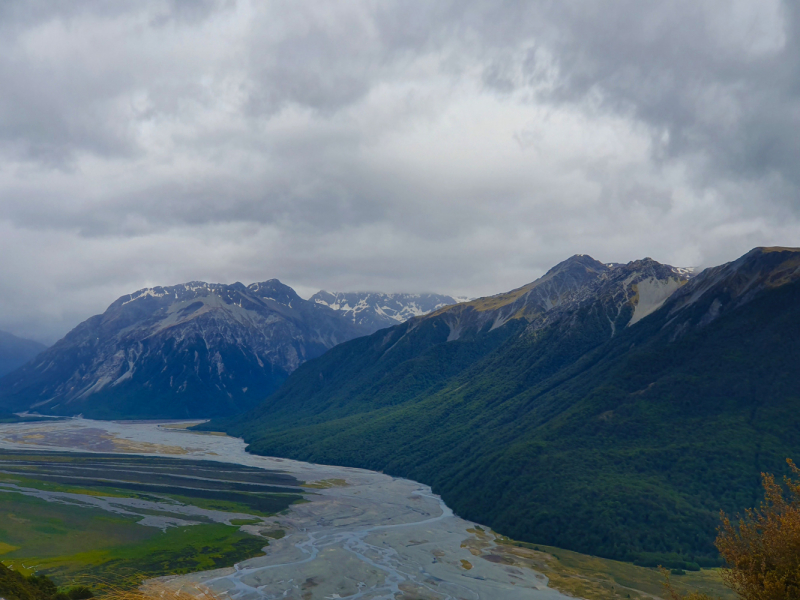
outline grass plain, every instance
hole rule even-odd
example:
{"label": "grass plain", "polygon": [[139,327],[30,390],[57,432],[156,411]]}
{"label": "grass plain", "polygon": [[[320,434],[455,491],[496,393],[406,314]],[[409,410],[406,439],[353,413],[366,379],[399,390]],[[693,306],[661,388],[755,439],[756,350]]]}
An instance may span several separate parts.
{"label": "grass plain", "polygon": [[[224,463],[143,457],[46,452],[0,451],[0,559],[4,564],[26,574],[45,573],[61,585],[79,583],[104,588],[104,582],[119,587],[136,587],[144,578],[224,567],[260,554],[264,546],[280,535],[272,528],[262,536],[239,530],[241,525],[256,525],[265,517],[285,509],[292,503],[301,499],[299,482],[282,474]],[[227,524],[199,515],[186,516],[170,509],[188,506],[231,514]],[[114,505],[123,515],[92,505],[90,496],[106,500],[134,498],[148,502],[140,506]],[[165,517],[164,527],[139,524],[146,517]]]}

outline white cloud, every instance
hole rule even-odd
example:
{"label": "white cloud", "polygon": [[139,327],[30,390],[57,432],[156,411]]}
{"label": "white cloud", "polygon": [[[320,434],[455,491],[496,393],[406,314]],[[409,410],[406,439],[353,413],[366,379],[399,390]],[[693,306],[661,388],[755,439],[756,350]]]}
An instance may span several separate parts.
{"label": "white cloud", "polygon": [[318,2],[153,2],[122,4],[28,3],[0,9],[0,199],[0,328],[50,341],[123,294],[148,285],[202,280],[245,283],[277,277],[307,294],[321,288],[335,290],[438,291],[467,295],[496,293],[524,284],[572,253],[589,253],[604,261],[627,261],[647,255],[677,265],[707,265],[729,260],[760,244],[793,245],[798,236],[798,96],[797,9],[777,2],[584,3],[579,11],[564,3],[464,2],[359,2],[321,7]]}

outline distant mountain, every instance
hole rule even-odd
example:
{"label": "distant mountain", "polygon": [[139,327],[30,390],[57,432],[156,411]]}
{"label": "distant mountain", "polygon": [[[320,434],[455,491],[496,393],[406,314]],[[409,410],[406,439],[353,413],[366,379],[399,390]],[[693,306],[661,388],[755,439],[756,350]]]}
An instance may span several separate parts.
{"label": "distant mountain", "polygon": [[8,332],[0,331],[0,377],[23,365],[41,352],[46,349],[45,345],[35,341],[18,337]]}
{"label": "distant mountain", "polygon": [[696,274],[647,259],[612,266],[580,255],[563,262],[536,281],[511,292],[450,307],[339,346],[300,367],[268,401],[238,421],[211,425],[242,436],[255,453],[382,470],[428,483],[462,516],[479,521],[515,538],[650,565],[694,566],[719,560],[713,542],[720,508],[734,513],[758,502],[760,471],[783,472],[786,457],[800,457],[800,378],[800,248],[757,248],[737,261]]}
{"label": "distant mountain", "polygon": [[86,320],[30,363],[0,379],[0,408],[66,415],[77,414],[102,418],[204,417],[234,414],[254,406],[273,391],[304,361],[318,356],[337,344],[361,335],[366,331],[329,308],[301,299],[292,289],[275,279],[261,283],[224,285],[195,282],[174,286],[144,289],[116,300],[104,313]]}
{"label": "distant mountain", "polygon": [[411,318],[424,315],[446,306],[456,304],[468,299],[436,294],[418,294],[362,292],[346,293],[332,293],[323,290],[312,296],[309,300],[328,307],[343,314],[355,324],[366,328],[370,333],[405,322]]}

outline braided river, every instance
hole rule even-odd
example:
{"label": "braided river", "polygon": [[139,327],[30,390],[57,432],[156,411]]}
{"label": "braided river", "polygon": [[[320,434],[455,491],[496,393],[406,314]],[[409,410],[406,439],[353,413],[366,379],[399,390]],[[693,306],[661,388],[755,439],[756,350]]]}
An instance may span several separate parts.
{"label": "braided river", "polygon": [[208,589],[221,598],[241,600],[272,599],[301,600],[372,599],[413,600],[562,600],[568,597],[549,587],[546,576],[527,565],[523,553],[513,552],[486,528],[458,517],[427,485],[371,471],[249,455],[241,439],[187,431],[182,423],[92,421],[78,418],[64,420],[0,425],[0,448],[114,453],[211,460],[284,472],[306,483],[299,490],[306,499],[256,525],[242,525],[242,529],[256,535],[265,529],[286,531],[282,539],[270,539],[264,555],[241,562],[233,567],[162,579],[163,584],[189,590]]}

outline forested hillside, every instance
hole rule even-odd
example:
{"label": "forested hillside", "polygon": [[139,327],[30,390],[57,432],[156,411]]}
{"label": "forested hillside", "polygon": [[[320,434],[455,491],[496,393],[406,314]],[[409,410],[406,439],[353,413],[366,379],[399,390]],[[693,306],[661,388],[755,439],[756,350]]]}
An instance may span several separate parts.
{"label": "forested hillside", "polygon": [[[646,564],[712,564],[718,560],[713,541],[720,507],[731,513],[757,502],[760,471],[782,472],[786,456],[800,456],[800,387],[795,370],[800,361],[800,252],[792,249],[757,249],[735,262],[707,271],[687,282],[674,269],[647,260],[608,270],[584,260],[559,265],[573,272],[556,287],[550,273],[523,292],[469,303],[496,311],[484,316],[458,305],[462,322],[476,322],[476,328],[463,327],[456,336],[449,309],[337,347],[300,368],[263,406],[225,429],[245,438],[253,452],[376,469],[430,483],[458,513],[515,538]],[[546,284],[551,306],[533,310],[530,298]],[[646,300],[652,315],[634,319]],[[526,306],[501,312],[524,296]],[[575,263],[584,277],[574,278]]]}

